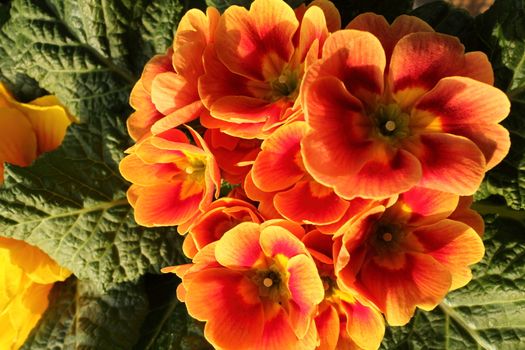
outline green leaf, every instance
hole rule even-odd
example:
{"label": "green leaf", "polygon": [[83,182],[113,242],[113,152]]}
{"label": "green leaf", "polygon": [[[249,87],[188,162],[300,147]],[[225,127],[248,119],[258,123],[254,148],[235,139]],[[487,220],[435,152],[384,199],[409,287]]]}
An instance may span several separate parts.
{"label": "green leaf", "polygon": [[417,16],[432,26],[438,32],[451,35],[458,37],[465,46],[467,51],[472,51],[481,50],[483,46],[479,38],[476,30],[474,18],[464,9],[455,7],[449,3],[442,1],[434,1],[426,4],[413,10],[409,15]]}
{"label": "green leaf", "polygon": [[132,209],[127,202],[125,193],[129,185],[119,176],[118,165],[129,142],[122,124],[115,118],[106,116],[96,123],[71,126],[61,147],[56,151],[43,155],[32,166],[25,168],[11,166],[7,168],[4,187],[0,189],[0,232],[5,236],[24,240],[42,249],[61,265],[73,271],[78,278],[92,280],[102,285],[127,281],[135,281],[145,272],[158,273],[161,268],[181,262],[180,237],[174,228],[162,229],[151,229],[138,226],[134,221]]}
{"label": "green leaf", "polygon": [[146,60],[158,50],[164,52],[171,39],[182,12],[182,6],[178,0],[155,0],[147,3],[124,0],[107,1],[103,0],[87,0],[83,1],[63,0],[34,1],[29,0],[13,0],[11,8],[11,17],[3,27],[0,37],[0,45],[4,52],[0,52],[0,57],[6,57],[17,64],[13,66],[0,69],[21,71],[37,81],[41,87],[54,94],[65,103],[72,113],[84,121],[97,116],[103,111],[118,114],[127,114],[130,89],[139,76]]}
{"label": "green leaf", "polygon": [[525,2],[518,0],[498,0],[493,7],[476,19],[476,24],[479,34],[486,46],[486,51],[490,58],[494,68],[496,81],[496,86],[506,92],[512,103],[511,112],[509,116],[503,123],[511,133],[511,148],[509,154],[502,163],[487,174],[482,193],[476,197],[483,198],[489,195],[497,195],[503,197],[510,207],[517,210],[525,209]]}
{"label": "green leaf", "polygon": [[389,327],[381,349],[495,349],[516,350],[521,349],[525,340],[525,315],[522,311],[525,307],[525,236],[523,232],[524,227],[511,220],[488,218],[484,240],[486,251],[483,261],[473,267],[474,278],[468,285],[449,294],[443,303],[432,312],[418,311],[410,324],[404,327]]}
{"label": "green leaf", "polygon": [[142,284],[134,284],[128,283],[115,285],[103,292],[90,282],[77,280],[73,276],[64,283],[56,283],[50,295],[51,304],[21,349],[26,350],[90,349],[94,350],[105,349],[130,349],[136,342],[138,333],[147,311],[148,303]]}
{"label": "green leaf", "polygon": [[353,18],[362,13],[369,12],[373,12],[384,16],[390,22],[400,15],[409,12],[413,6],[413,0],[375,0],[363,1],[341,0],[332,0],[332,1],[340,11],[342,19],[342,27],[344,28]]}
{"label": "green leaf", "polygon": [[211,345],[203,338],[203,325],[190,317],[187,313],[185,304],[179,302],[176,296],[176,289],[181,280],[171,273],[165,275],[146,275],[146,288],[150,304],[150,309],[141,331],[141,337],[133,349],[140,350],[205,350],[212,349]]}

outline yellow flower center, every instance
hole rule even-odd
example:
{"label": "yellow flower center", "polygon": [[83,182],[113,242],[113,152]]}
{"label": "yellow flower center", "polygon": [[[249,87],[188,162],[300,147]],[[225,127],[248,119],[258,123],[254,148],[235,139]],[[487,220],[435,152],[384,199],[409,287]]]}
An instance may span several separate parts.
{"label": "yellow flower center", "polygon": [[255,284],[259,286],[259,295],[264,298],[280,304],[286,306],[290,295],[287,285],[289,274],[286,268],[288,259],[283,255],[279,254],[271,260],[269,267],[256,270],[252,278]]}

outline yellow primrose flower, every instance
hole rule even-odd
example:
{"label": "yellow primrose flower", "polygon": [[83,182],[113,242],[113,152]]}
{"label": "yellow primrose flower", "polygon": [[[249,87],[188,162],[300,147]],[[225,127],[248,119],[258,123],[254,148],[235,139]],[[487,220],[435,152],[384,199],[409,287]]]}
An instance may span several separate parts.
{"label": "yellow primrose flower", "polygon": [[28,103],[17,102],[4,85],[0,83],[0,183],[3,183],[3,168],[5,162],[21,166],[28,166],[41,154],[55,149],[60,145],[71,122],[76,121],[59,102],[57,98],[51,95],[40,97]]}
{"label": "yellow primrose flower", "polygon": [[71,272],[60,266],[41,250],[22,241],[4,237],[0,237],[0,329],[0,349],[17,349],[22,346],[30,332],[47,308],[48,304],[48,295],[54,283],[58,281],[63,281],[70,276]]}
{"label": "yellow primrose flower", "polygon": [[[60,266],[41,250],[22,241],[0,236],[0,350],[17,349],[22,346],[31,331],[48,307],[48,295],[55,282],[64,280],[71,275],[70,271]],[[77,120],[67,112],[55,96],[44,96],[27,103],[20,103],[8,92],[4,85],[0,83],[0,185],[3,181],[4,162],[27,167],[41,154],[55,149],[61,144],[68,126]]]}

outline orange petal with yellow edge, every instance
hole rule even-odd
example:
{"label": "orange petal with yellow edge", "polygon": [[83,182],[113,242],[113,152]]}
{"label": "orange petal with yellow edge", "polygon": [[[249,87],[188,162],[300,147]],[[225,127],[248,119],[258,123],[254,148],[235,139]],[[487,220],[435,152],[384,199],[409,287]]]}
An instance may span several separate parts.
{"label": "orange petal with yellow edge", "polygon": [[379,311],[370,306],[364,305],[357,300],[353,302],[341,301],[341,307],[347,319],[346,326],[346,331],[350,339],[360,348],[364,350],[375,350],[379,348],[384,336],[385,330],[385,326],[383,317]]}
{"label": "orange petal with yellow edge", "polygon": [[447,268],[451,274],[452,278],[450,289],[453,290],[461,287],[465,285],[471,280],[472,276],[471,271],[469,266],[478,262],[484,257],[484,246],[482,241],[478,234],[471,228],[463,223],[451,220],[444,220],[429,226],[423,226],[416,229],[411,233],[418,241],[424,251],[434,258]]}
{"label": "orange petal with yellow edge", "polygon": [[434,32],[431,26],[422,20],[414,16],[402,15],[396,18],[391,26],[383,16],[372,13],[365,13],[356,17],[347,25],[346,29],[353,29],[370,32],[378,38],[381,42],[385,51],[387,61],[389,61],[394,47],[401,38],[411,33],[420,32]]}
{"label": "orange petal with yellow edge", "polygon": [[312,224],[328,224],[336,222],[342,218],[349,206],[348,202],[342,199],[335,194],[332,189],[328,188],[313,181],[299,181],[291,189],[277,193],[274,198],[274,203],[275,207],[282,215],[288,219],[299,223]]}
{"label": "orange petal with yellow edge", "polygon": [[459,201],[459,196],[454,194],[416,186],[410,190],[401,194],[395,205],[387,209],[385,216],[389,218],[390,222],[405,223],[410,226],[417,226],[429,224],[442,220],[448,217],[455,211]]}
{"label": "orange petal with yellow edge", "polygon": [[217,245],[215,254],[217,260],[221,265],[232,268],[251,268],[256,264],[261,262],[263,258],[263,252],[259,240],[260,234],[260,229],[259,225],[254,223],[245,222],[241,223],[225,233],[218,242]]}
{"label": "orange petal with yellow edge", "polygon": [[207,321],[204,332],[206,339],[216,347],[226,349],[238,349],[249,348],[259,341],[263,335],[264,319],[263,307],[258,294],[258,287],[250,280],[238,272],[220,268],[212,268],[198,272],[187,288],[185,303],[191,316],[201,321]]}
{"label": "orange petal with yellow edge", "polygon": [[149,186],[141,191],[135,203],[135,219],[139,225],[150,227],[157,226],[175,226],[184,223],[193,217],[199,210],[199,206],[203,196],[203,189],[195,183],[187,182],[178,182],[178,183]]}
{"label": "orange petal with yellow edge", "polygon": [[480,237],[483,237],[485,225],[482,216],[477,212],[471,208],[473,201],[473,196],[461,196],[458,205],[456,209],[449,217],[449,219],[465,223],[476,231]]}
{"label": "orange petal with yellow edge", "polygon": [[260,245],[265,255],[269,257],[274,257],[280,254],[288,258],[291,258],[300,254],[308,254],[307,250],[303,243],[294,235],[286,229],[280,226],[272,225],[263,228],[260,235]]}
{"label": "orange petal with yellow edge", "polygon": [[327,76],[333,76],[341,80],[351,94],[370,106],[374,105],[378,96],[382,94],[384,89],[384,72],[386,64],[386,57],[382,46],[378,39],[370,33],[356,30],[342,30],[334,33],[326,40],[322,54],[323,60],[312,67],[318,66],[318,69],[310,69],[305,76],[302,88],[305,94],[308,90],[310,85],[320,77]]}
{"label": "orange petal with yellow edge", "polygon": [[263,142],[261,151],[258,155],[252,169],[252,178],[256,186],[266,192],[272,192],[286,189],[293,185],[305,175],[301,162],[300,149],[300,142],[306,131],[307,125],[303,122],[295,122],[281,127],[271,135],[268,139]]}
{"label": "orange petal with yellow edge", "polygon": [[363,265],[360,275],[360,280],[372,298],[371,299],[380,309],[384,314],[390,326],[402,326],[409,322],[417,307],[427,310],[431,310],[440,303],[450,288],[451,282],[451,275],[447,268],[432,257],[425,254],[415,253],[408,253],[396,256],[385,257],[378,262],[373,259]]}
{"label": "orange petal with yellow edge", "polygon": [[467,138],[450,134],[438,133],[420,135],[419,139],[413,139],[412,143],[406,146],[411,153],[415,155],[421,164],[422,172],[422,177],[417,186],[429,188],[461,195],[471,195],[478,189],[485,174],[485,159],[483,154],[475,144]]}
{"label": "orange petal with yellow edge", "polygon": [[250,10],[237,6],[231,6],[222,15],[217,28],[215,46],[219,58],[232,72],[260,81],[278,77],[292,56],[294,49],[292,39],[299,25],[292,8],[284,2],[279,0],[256,0],[251,5]]}
{"label": "orange petal with yellow edge", "polygon": [[510,102],[507,96],[499,89],[472,79],[463,77],[450,77],[443,79],[415,105],[411,117],[416,125],[419,119],[436,124],[445,132],[467,137],[473,141],[478,146],[485,156],[488,169],[492,168],[504,158],[510,147],[510,138],[507,131],[497,124],[507,117],[510,111]]}
{"label": "orange petal with yellow edge", "polygon": [[454,74],[464,67],[464,47],[456,37],[430,32],[411,33],[400,40],[393,50],[389,71],[394,99],[404,109],[411,107],[424,93],[430,90],[443,78]]}
{"label": "orange petal with yellow edge", "polygon": [[320,344],[316,350],[336,350],[337,343],[339,338],[340,325],[339,320],[339,316],[335,308],[328,303],[324,303],[320,308],[319,314],[316,316],[315,321],[320,340]]}

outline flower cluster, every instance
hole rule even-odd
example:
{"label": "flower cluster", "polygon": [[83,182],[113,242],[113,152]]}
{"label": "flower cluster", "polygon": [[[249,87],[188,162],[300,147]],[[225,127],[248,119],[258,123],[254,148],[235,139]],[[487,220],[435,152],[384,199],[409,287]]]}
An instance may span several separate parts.
{"label": "flower cluster", "polygon": [[217,349],[378,349],[387,324],[405,325],[417,309],[433,310],[449,291],[464,286],[471,278],[470,266],[483,258],[483,219],[469,207],[486,171],[498,164],[509,151],[509,132],[499,124],[509,113],[510,104],[505,94],[493,86],[493,72],[486,55],[480,52],[466,52],[457,38],[435,32],[430,26],[415,17],[401,16],[390,24],[381,16],[369,13],[358,16],[342,30],[339,12],[329,0],[317,0],[293,10],[283,0],[255,0],[249,9],[231,5],[221,16],[216,9],[190,10],[180,22],[173,44],[166,54],[152,58],[130,96],[135,111],[128,121],[129,132],[136,142],[120,165],[122,175],[132,183],[127,195],[139,224],[146,226],[178,226],[179,233],[187,235],[182,249],[192,263],[163,269],[182,278],[177,297],[186,303],[190,315],[205,323],[205,336]]}
{"label": "flower cluster", "polygon": [[[41,250],[20,240],[0,237],[0,323],[2,327],[0,334],[0,349],[16,349],[20,348],[47,308],[49,302],[48,296],[55,282],[64,281],[72,273],[60,266]],[[61,144],[70,123],[76,120],[60,103],[56,97],[49,95],[38,98],[28,103],[19,103],[9,92],[4,85],[0,83],[0,186],[4,178],[4,162],[20,166],[28,166],[42,153],[53,150]]]}

